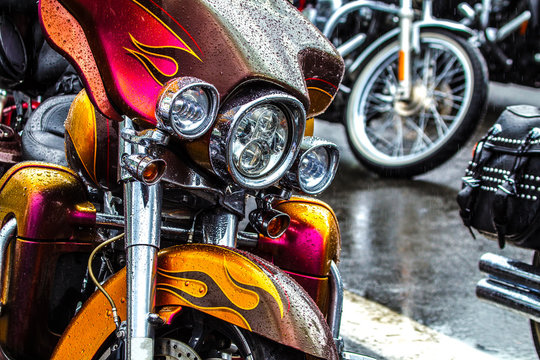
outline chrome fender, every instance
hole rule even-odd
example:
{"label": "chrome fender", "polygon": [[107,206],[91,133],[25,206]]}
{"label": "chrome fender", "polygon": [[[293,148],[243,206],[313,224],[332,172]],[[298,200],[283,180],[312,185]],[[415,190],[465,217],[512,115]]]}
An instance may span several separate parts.
{"label": "chrome fender", "polygon": [[[332,335],[328,326],[317,306],[305,291],[291,278],[275,266],[251,254],[235,249],[203,244],[178,245],[159,252],[156,285],[156,309],[165,306],[190,307],[308,354],[325,359],[339,359]],[[65,331],[51,359],[91,359],[103,343],[115,329],[108,303],[102,293],[95,293],[86,303]],[[125,294],[126,274],[123,270],[107,281],[105,287],[115,299],[121,318],[126,319]],[[171,316],[165,319],[169,324],[176,312],[167,312]]]}
{"label": "chrome fender", "polygon": [[[418,34],[420,30],[427,29],[441,29],[449,31],[468,39],[476,35],[475,34],[474,30],[462,24],[456,22],[436,19],[432,19],[430,20],[420,21],[413,23],[413,33]],[[370,44],[355,60],[346,72],[351,73],[355,72],[362,63],[380,46],[391,39],[398,36],[401,29],[397,27],[386,33]],[[416,44],[412,45],[416,47]]]}

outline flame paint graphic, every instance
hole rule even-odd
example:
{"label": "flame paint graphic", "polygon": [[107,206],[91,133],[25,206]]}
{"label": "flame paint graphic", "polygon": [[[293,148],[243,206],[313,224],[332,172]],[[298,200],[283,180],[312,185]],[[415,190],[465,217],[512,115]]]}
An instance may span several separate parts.
{"label": "flame paint graphic", "polygon": [[191,49],[187,43],[155,14],[136,0],[131,0],[149,14],[156,20],[171,34],[180,42],[176,45],[148,45],[138,40],[129,32],[130,39],[135,48],[129,48],[125,47],[123,48],[136,58],[141,63],[156,82],[162,86],[164,83],[157,78],[161,77],[172,78],[178,73],[179,65],[175,58],[166,54],[174,54],[174,52],[179,50],[188,53],[202,62],[201,58]]}
{"label": "flame paint graphic", "polygon": [[[220,249],[217,253],[211,254],[206,253],[206,261],[200,262],[201,256],[198,261],[186,261],[181,264],[176,263],[173,270],[166,270],[162,267],[158,267],[158,279],[156,285],[157,291],[164,292],[176,299],[173,303],[198,309],[211,315],[213,314],[243,328],[251,330],[248,319],[253,320],[253,316],[260,311],[269,311],[261,308],[264,299],[266,306],[270,306],[275,314],[283,318],[284,314],[283,303],[279,294],[272,280],[256,265],[244,257],[235,253]],[[250,315],[253,310],[254,314]]]}

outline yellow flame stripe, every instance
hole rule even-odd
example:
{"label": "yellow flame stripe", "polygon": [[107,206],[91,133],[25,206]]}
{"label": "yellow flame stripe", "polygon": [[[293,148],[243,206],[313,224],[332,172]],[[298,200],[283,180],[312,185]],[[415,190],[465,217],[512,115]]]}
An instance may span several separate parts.
{"label": "yellow flame stripe", "polygon": [[308,90],[315,90],[323,93],[327,95],[331,98],[333,98],[333,96],[331,94],[324,90],[316,87],[307,87]]}
{"label": "yellow flame stripe", "polygon": [[209,313],[214,312],[221,312],[228,313],[237,319],[237,321],[230,321],[233,323],[252,332],[252,329],[248,322],[240,313],[233,309],[225,307],[204,307],[196,305],[192,303],[178,294],[168,289],[156,286],[156,290],[161,291],[167,292],[171,294],[182,301],[188,306],[201,311]]}
{"label": "yellow flame stripe", "polygon": [[127,48],[124,47],[125,51],[126,50],[136,57],[142,64],[146,69],[147,71],[157,83],[161,86],[163,86],[163,83],[157,79],[151,70],[150,70],[145,61],[140,58],[142,57],[146,59],[155,66],[151,60],[145,55],[137,51]]}
{"label": "yellow flame stripe", "polygon": [[198,55],[186,44],[180,36],[179,36],[167,25],[156,15],[136,0],[131,0],[152,16],[166,28],[186,47],[185,49],[179,48],[189,53],[195,57],[200,61],[202,62],[202,61]]}
{"label": "yellow flame stripe", "polygon": [[[259,295],[255,292],[251,290],[240,287],[235,284],[225,270],[223,276],[228,279],[228,283],[222,284],[210,273],[202,270],[197,270],[212,278],[227,299],[231,301],[234,305],[243,310],[251,310],[255,309],[258,305],[260,301]],[[162,270],[158,268],[158,274],[175,280],[181,279],[181,278],[168,275],[164,274]],[[230,289],[226,289],[227,286]]]}
{"label": "yellow flame stripe", "polygon": [[174,63],[175,68],[174,72],[168,74],[161,71],[159,67],[152,61],[147,57],[146,57],[149,61],[156,69],[159,72],[163,75],[167,77],[172,77],[178,73],[179,66],[176,60],[172,57],[166,55],[150,52],[144,48],[161,49],[165,49],[169,48],[176,49],[181,49],[183,48],[172,46],[154,46],[146,45],[135,39],[133,35],[129,34],[130,38],[133,43],[138,49],[144,53],[154,56],[159,57],[170,60]]}
{"label": "yellow flame stripe", "polygon": [[[176,286],[168,283],[157,283],[156,286],[165,285],[176,289],[180,291],[188,294],[194,297],[201,298],[207,295],[208,291],[207,285],[200,281],[191,279],[183,278],[173,278],[180,282],[189,282],[190,284],[183,287]],[[195,289],[195,286],[192,286],[191,283],[197,284],[197,289]],[[201,287],[203,290],[203,292],[200,292]]]}

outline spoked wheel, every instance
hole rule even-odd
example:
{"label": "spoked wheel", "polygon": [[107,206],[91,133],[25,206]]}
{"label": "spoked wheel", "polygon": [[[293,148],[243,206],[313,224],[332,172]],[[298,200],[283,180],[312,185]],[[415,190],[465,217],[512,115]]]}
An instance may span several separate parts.
{"label": "spoked wheel", "polygon": [[412,57],[412,95],[409,102],[397,99],[399,44],[397,38],[375,49],[361,66],[347,105],[346,126],[349,143],[356,156],[366,167],[383,176],[398,177],[409,177],[431,170],[451,157],[470,136],[483,114],[487,93],[487,73],[485,63],[480,53],[463,39],[449,32],[438,30],[431,30],[420,33],[420,53]]}
{"label": "spoked wheel", "polygon": [[[155,353],[155,360],[219,360],[223,359],[248,360],[298,360],[305,359],[305,355],[297,350],[289,348],[250,332],[186,307],[171,325],[166,325],[156,330]],[[97,360],[120,360],[125,358],[123,346],[117,342],[114,335],[109,343],[104,345],[99,355],[93,358]]]}
{"label": "spoked wheel", "polygon": [[[540,359],[540,323],[537,322],[533,320],[530,320],[530,325],[532,334],[533,342],[535,346],[536,351]],[[533,257],[533,265],[537,267],[540,266],[540,252],[536,251]]]}

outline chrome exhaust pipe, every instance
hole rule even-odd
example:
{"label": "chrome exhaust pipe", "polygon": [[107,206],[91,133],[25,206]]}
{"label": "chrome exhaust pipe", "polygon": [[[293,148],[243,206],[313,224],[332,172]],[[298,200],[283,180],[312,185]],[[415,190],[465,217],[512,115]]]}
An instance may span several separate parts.
{"label": "chrome exhaust pipe", "polygon": [[488,278],[479,281],[476,287],[476,294],[478,298],[495,304],[506,309],[511,310],[540,323],[540,270],[534,266],[493,254],[487,253],[482,256],[479,263],[480,270],[488,274]]}

